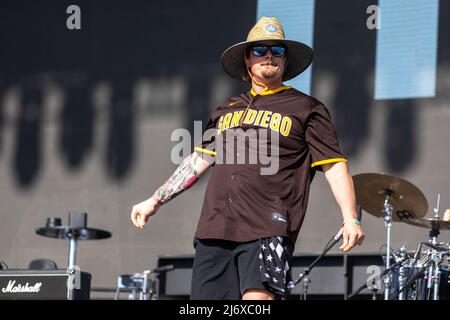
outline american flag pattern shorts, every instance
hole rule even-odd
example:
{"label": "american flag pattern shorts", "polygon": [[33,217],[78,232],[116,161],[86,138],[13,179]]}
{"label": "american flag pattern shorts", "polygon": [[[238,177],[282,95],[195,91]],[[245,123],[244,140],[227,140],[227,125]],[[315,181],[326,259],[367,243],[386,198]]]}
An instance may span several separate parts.
{"label": "american flag pattern shorts", "polygon": [[293,253],[293,246],[288,238],[279,236],[270,237],[259,239],[260,245],[260,249],[258,254],[259,262],[260,260],[259,270],[262,281],[268,290],[285,298],[289,293],[290,289],[294,288],[294,283],[291,276],[291,269],[290,265]]}

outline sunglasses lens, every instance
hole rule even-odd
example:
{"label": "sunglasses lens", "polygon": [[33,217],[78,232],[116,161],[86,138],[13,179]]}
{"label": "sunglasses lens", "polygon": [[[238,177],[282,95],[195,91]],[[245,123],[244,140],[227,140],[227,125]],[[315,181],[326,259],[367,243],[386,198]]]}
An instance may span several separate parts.
{"label": "sunglasses lens", "polygon": [[256,46],[252,48],[252,50],[253,54],[257,57],[261,57],[265,55],[268,49],[267,46]]}
{"label": "sunglasses lens", "polygon": [[285,53],[286,49],[282,46],[277,45],[273,46],[267,46],[263,45],[259,46],[256,46],[252,47],[252,51],[255,57],[261,57],[265,56],[270,47],[273,56],[277,57],[281,57],[285,56]]}
{"label": "sunglasses lens", "polygon": [[278,57],[283,57],[285,54],[285,48],[280,46],[273,46],[271,47],[271,51],[273,55],[273,56]]}

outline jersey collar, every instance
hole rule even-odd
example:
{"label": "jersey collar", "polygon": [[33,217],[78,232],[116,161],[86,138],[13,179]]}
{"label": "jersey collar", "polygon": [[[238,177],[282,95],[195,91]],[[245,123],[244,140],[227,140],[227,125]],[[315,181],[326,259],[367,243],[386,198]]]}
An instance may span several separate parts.
{"label": "jersey collar", "polygon": [[[267,90],[260,93],[259,94],[259,95],[263,96],[277,93],[284,90],[289,89],[292,87],[290,86],[281,86],[277,88],[272,90]],[[250,92],[254,96],[258,95],[252,88]]]}

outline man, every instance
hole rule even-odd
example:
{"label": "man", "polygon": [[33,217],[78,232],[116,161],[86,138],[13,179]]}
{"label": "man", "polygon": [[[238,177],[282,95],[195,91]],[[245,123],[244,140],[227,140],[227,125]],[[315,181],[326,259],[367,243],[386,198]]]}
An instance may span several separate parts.
{"label": "man", "polygon": [[[231,98],[214,111],[207,125],[207,131],[213,128],[215,133],[209,136],[187,157],[164,185],[157,190],[151,198],[134,206],[130,215],[134,225],[142,229],[150,217],[156,213],[159,207],[187,189],[209,168],[213,166],[194,242],[196,251],[193,269],[191,299],[259,299],[264,300],[285,297],[293,285],[290,275],[290,263],[295,244],[306,210],[310,184],[317,169],[323,171],[342,213],[343,219],[343,243],[340,248],[345,252],[363,241],[364,236],[357,217],[353,184],[346,164],[347,160],[341,153],[334,128],[327,110],[321,102],[281,83],[298,75],[310,65],[313,56],[312,49],[299,42],[286,39],[282,27],[277,19],[262,17],[248,34],[247,41],[235,45],[227,49],[222,56],[222,64],[227,74],[234,78],[251,82],[251,91]],[[277,156],[278,170],[273,174],[261,174],[262,163],[235,162],[242,152],[248,153],[254,149],[248,141],[236,148],[230,141],[248,134],[252,129],[255,134],[250,139],[262,140],[263,134],[270,134],[271,157]],[[224,164],[224,153],[227,159]]]}

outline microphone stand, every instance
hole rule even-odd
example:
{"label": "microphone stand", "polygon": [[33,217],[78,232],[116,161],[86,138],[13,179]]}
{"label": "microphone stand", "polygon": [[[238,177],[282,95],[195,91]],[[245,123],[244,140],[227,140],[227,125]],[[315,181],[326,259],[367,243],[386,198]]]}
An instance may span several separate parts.
{"label": "microphone stand", "polygon": [[325,256],[328,251],[342,238],[343,234],[343,226],[338,233],[330,239],[320,255],[307,267],[304,270],[299,276],[297,280],[293,283],[295,287],[299,282],[303,280],[303,291],[300,297],[300,300],[306,300],[307,298],[307,292],[310,281],[311,282],[308,276],[311,271],[313,268],[321,258]]}

